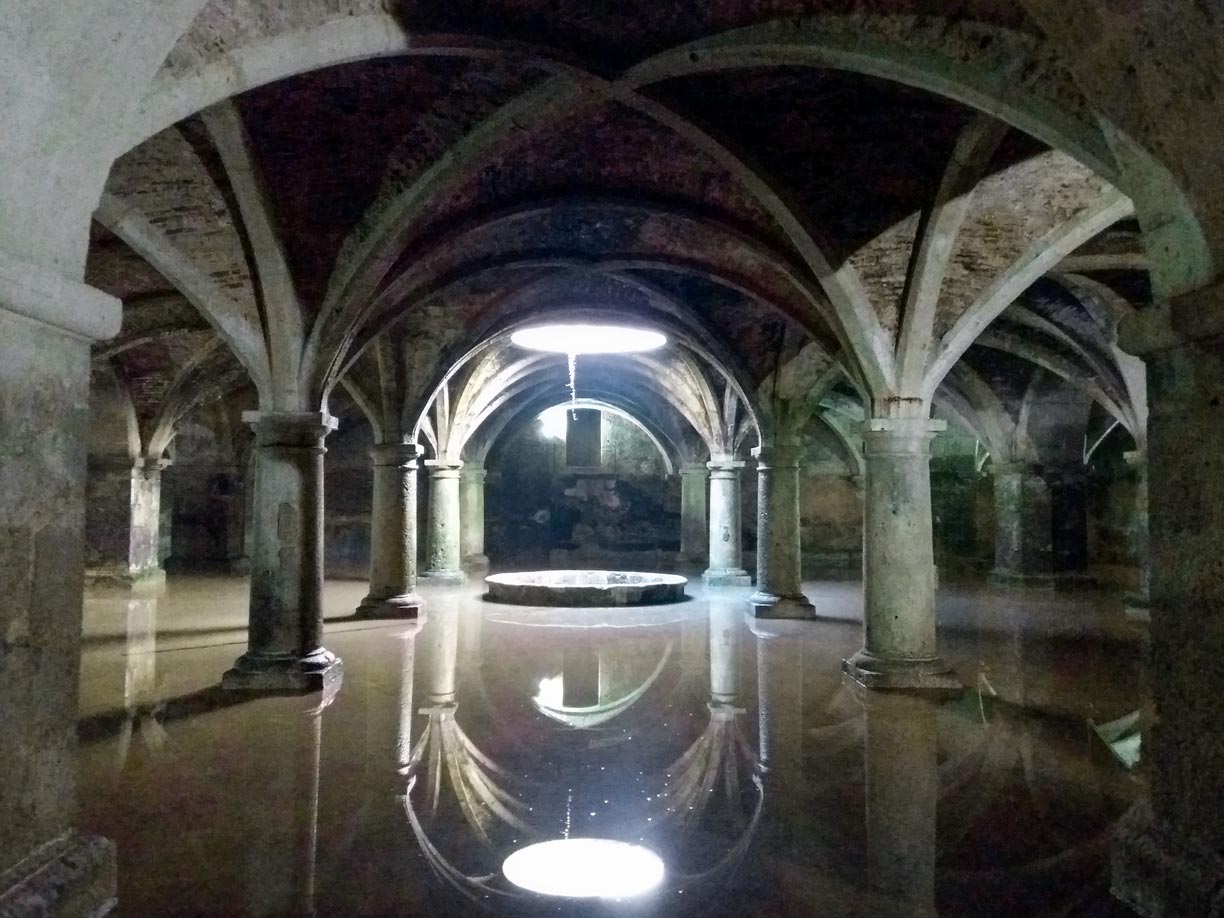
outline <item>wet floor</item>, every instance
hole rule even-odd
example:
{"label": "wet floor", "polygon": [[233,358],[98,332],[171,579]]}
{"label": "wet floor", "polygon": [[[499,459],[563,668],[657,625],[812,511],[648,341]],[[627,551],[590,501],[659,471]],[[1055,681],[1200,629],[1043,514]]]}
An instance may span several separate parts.
{"label": "wet floor", "polygon": [[[121,915],[413,915],[990,916],[1119,916],[1128,914],[1109,901],[1107,856],[1110,827],[1142,790],[1141,780],[1090,727],[1134,712],[1140,694],[1139,639],[1114,598],[1096,593],[1003,592],[979,586],[946,587],[939,604],[941,646],[967,687],[963,697],[936,702],[861,693],[842,679],[839,661],[859,647],[861,606],[856,583],[809,583],[821,621],[760,627],[745,617],[747,590],[703,594],[681,604],[628,610],[542,609],[485,603],[476,588],[424,590],[428,613],[421,627],[351,620],[366,584],[333,581],[326,586],[327,646],[344,659],[344,681],[334,697],[248,698],[219,691],[219,676],[245,647],[246,582],[236,578],[172,578],[160,594],[107,591],[87,594],[80,702],[82,823],[119,844]],[[551,845],[508,879],[502,867],[509,855],[542,842],[591,838],[631,843],[662,862],[662,880],[648,892],[616,898],[653,879],[641,862]],[[530,891],[563,882],[569,897]]]}

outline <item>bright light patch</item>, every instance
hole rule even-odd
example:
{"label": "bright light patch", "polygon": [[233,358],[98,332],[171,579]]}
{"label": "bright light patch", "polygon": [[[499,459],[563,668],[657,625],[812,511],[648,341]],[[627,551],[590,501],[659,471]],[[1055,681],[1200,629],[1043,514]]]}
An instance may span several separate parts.
{"label": "bright light patch", "polygon": [[534,701],[544,707],[559,708],[563,706],[564,690],[564,674],[560,674],[544,678],[539,681],[537,692]]}
{"label": "bright light patch", "polygon": [[623,899],[645,894],[661,884],[665,872],[663,862],[655,853],[643,847],[606,839],[576,838],[550,841],[531,845],[513,853],[503,862],[503,872],[509,882],[520,888],[543,895],[573,898]]}
{"label": "bright light patch", "polygon": [[538,420],[540,427],[540,433],[542,437],[562,441],[566,439],[568,422],[567,415],[569,409],[563,404],[547,409],[538,416]]}
{"label": "bright light patch", "polygon": [[558,324],[528,328],[512,333],[511,340],[517,346],[532,350],[571,354],[620,354],[654,350],[667,343],[667,338],[661,333],[649,330],[622,326],[575,324]]}

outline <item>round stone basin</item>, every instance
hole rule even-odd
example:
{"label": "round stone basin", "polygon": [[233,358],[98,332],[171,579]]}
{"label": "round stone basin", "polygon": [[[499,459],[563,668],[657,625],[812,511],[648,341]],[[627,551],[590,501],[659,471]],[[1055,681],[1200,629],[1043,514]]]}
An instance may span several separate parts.
{"label": "round stone basin", "polygon": [[676,575],[656,573],[590,570],[553,570],[549,571],[519,572],[490,575],[485,578],[488,589],[487,598],[492,601],[511,604],[566,607],[597,607],[643,605],[677,602],[685,598],[686,578]]}

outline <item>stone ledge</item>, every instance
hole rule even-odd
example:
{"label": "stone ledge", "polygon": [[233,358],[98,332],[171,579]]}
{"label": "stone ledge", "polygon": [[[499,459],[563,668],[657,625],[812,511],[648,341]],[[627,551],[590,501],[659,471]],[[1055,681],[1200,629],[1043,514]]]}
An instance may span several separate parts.
{"label": "stone ledge", "polygon": [[79,835],[74,832],[39,852],[28,861],[1,877],[0,883],[9,887],[0,892],[0,918],[42,918],[99,918],[110,913],[116,905],[116,852],[113,842],[98,836]]}

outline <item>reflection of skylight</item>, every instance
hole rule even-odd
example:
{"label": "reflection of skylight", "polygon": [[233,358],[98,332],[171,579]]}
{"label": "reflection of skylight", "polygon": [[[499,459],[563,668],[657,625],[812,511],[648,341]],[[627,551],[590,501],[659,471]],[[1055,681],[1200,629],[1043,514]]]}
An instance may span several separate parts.
{"label": "reflection of skylight", "polygon": [[559,708],[563,705],[564,682],[564,673],[549,677],[543,678],[539,681],[537,692],[534,700],[539,704],[549,707]]}
{"label": "reflection of skylight", "polygon": [[520,330],[511,335],[512,344],[528,349],[568,354],[620,354],[653,350],[667,343],[667,338],[661,333],[644,329],[620,326],[576,324],[558,324],[532,327]]}
{"label": "reflection of skylight", "polygon": [[655,853],[643,847],[606,839],[577,838],[555,840],[531,845],[514,852],[504,861],[502,870],[508,881],[519,888],[544,895],[575,898],[624,899],[645,894],[661,884],[665,873],[663,862]]}
{"label": "reflection of skylight", "polygon": [[540,433],[543,438],[565,441],[567,430],[567,415],[568,407],[564,405],[558,405],[544,411],[537,417],[540,427]]}

